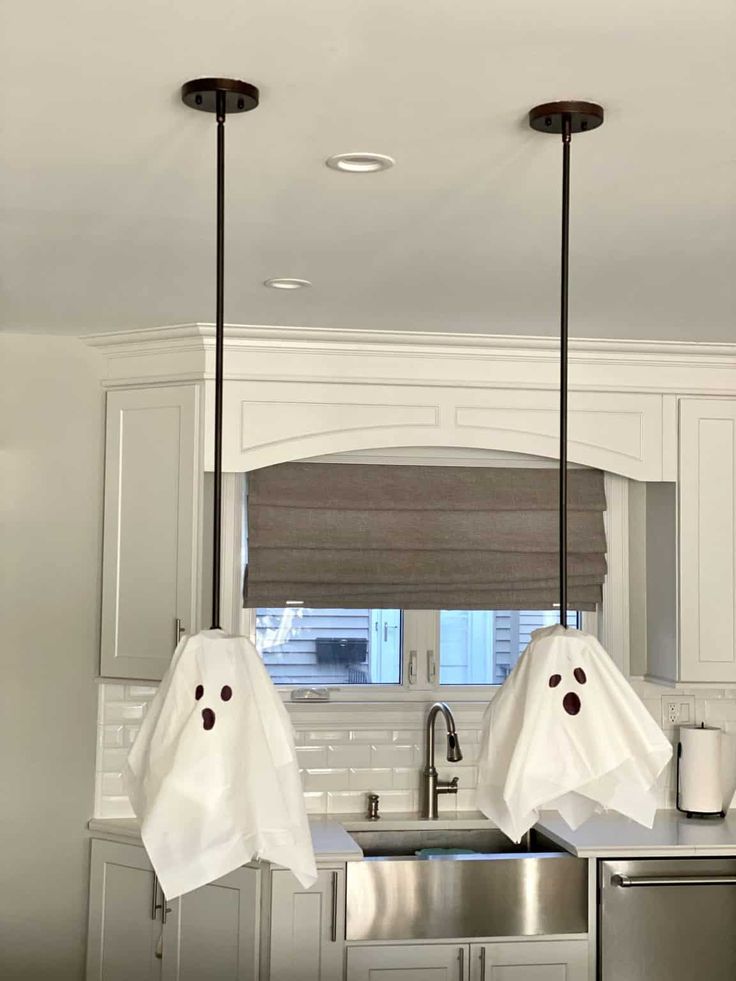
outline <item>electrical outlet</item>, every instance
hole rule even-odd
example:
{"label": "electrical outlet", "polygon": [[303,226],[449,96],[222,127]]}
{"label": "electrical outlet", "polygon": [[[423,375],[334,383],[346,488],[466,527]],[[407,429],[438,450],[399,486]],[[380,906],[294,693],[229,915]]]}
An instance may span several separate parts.
{"label": "electrical outlet", "polygon": [[686,725],[694,722],[694,697],[674,694],[662,697],[662,722],[663,728],[668,729],[681,725]]}

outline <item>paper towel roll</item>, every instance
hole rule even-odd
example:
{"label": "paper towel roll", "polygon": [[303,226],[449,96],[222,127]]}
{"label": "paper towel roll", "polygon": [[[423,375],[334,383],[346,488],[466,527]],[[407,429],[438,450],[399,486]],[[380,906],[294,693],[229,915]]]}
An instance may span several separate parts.
{"label": "paper towel roll", "polygon": [[721,775],[721,742],[722,730],[716,727],[694,726],[680,726],[681,755],[680,760],[679,793],[679,806],[681,810],[693,812],[712,813],[721,811],[724,805]]}

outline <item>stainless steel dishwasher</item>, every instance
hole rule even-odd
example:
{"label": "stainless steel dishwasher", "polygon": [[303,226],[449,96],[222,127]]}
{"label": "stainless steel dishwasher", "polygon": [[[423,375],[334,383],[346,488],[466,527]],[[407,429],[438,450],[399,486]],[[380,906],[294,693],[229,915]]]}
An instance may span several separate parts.
{"label": "stainless steel dishwasher", "polygon": [[601,981],[734,981],[736,977],[736,859],[711,858],[603,861],[599,863],[599,952]]}

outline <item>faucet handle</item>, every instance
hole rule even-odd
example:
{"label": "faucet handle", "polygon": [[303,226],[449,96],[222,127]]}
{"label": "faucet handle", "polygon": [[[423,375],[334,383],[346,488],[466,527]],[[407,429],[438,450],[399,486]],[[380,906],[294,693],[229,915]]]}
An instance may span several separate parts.
{"label": "faucet handle", "polygon": [[455,776],[449,781],[437,781],[437,793],[452,794],[456,794],[458,790],[459,777]]}

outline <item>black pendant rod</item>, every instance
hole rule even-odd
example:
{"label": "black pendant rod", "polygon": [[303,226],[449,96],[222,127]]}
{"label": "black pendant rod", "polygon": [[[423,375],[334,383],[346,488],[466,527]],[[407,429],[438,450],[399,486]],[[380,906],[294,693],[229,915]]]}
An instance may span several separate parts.
{"label": "black pendant rod", "polygon": [[538,132],[561,134],[563,151],[562,182],[561,271],[560,292],[560,391],[559,452],[559,623],[567,627],[568,592],[567,587],[568,543],[567,444],[568,416],[568,309],[569,287],[569,223],[570,201],[570,155],[572,134],[595,129],[603,123],[604,115],[602,107],[598,104],[576,101],[567,101],[542,104],[532,109],[529,115],[530,126]]}
{"label": "black pendant rod", "polygon": [[567,554],[568,550],[567,527],[567,433],[568,411],[568,307],[569,285],[569,236],[570,180],[571,116],[564,113],[562,127],[563,162],[562,174],[561,278],[560,291],[560,410],[559,450],[559,589],[560,623],[567,627]]}
{"label": "black pendant rod", "polygon": [[216,231],[216,313],[214,457],[212,577],[212,616],[211,629],[221,628],[220,617],[221,529],[222,469],[223,376],[224,348],[224,218],[225,146],[225,92],[219,89],[216,94],[217,152]]}
{"label": "black pendant rod", "polygon": [[221,629],[220,597],[222,517],[222,450],[224,359],[224,248],[225,172],[225,115],[247,112],[259,105],[259,91],[255,86],[243,81],[224,78],[202,78],[185,83],[181,91],[182,100],[189,108],[216,114],[217,144],[216,233],[216,294],[214,444],[213,529],[212,554],[212,616],[211,629]]}

